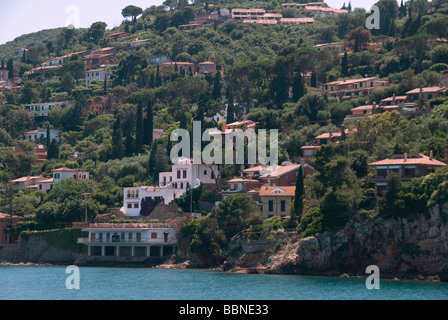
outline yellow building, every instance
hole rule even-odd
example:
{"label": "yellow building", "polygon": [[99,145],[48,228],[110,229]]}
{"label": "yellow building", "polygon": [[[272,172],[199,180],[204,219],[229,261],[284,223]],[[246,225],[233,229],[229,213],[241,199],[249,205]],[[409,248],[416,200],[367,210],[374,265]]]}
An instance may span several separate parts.
{"label": "yellow building", "polygon": [[294,199],[295,195],[295,186],[264,186],[260,188],[259,196],[261,197],[262,207],[262,217],[265,219],[276,215],[284,217],[290,216],[291,208],[291,203]]}

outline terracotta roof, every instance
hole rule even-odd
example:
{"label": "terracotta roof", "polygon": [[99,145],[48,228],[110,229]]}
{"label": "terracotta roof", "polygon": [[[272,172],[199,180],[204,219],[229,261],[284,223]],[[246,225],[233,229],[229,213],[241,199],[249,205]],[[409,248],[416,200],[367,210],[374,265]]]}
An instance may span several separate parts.
{"label": "terracotta roof", "polygon": [[356,110],[370,110],[372,109],[372,105],[363,105],[361,106],[356,107],[352,109],[351,110],[351,111]]}
{"label": "terracotta roof", "polygon": [[230,180],[229,179],[228,183],[245,182],[259,183],[263,183],[255,179],[239,178],[234,178]]}
{"label": "terracotta roof", "polygon": [[295,196],[295,186],[271,186],[267,187],[265,186],[260,188],[259,196]]}
{"label": "terracotta roof", "polygon": [[[269,173],[267,173],[260,175],[260,178],[277,177],[279,177],[287,173],[298,169],[301,165],[302,164],[292,164],[290,165],[278,165],[276,170]],[[263,167],[263,166],[259,165],[261,166],[257,166],[250,168],[244,170],[245,173],[250,173],[260,171],[260,173]]]}
{"label": "terracotta roof", "polygon": [[64,167],[63,167],[61,168],[60,168],[52,170],[52,172],[58,172],[62,171],[73,172],[77,172],[77,170],[72,169]]}
{"label": "terracotta roof", "polygon": [[34,179],[43,178],[42,176],[24,176],[26,177],[17,178],[19,179],[12,180],[9,182],[23,182]]}
{"label": "terracotta roof", "polygon": [[[326,132],[320,135],[315,137],[315,139],[326,139],[330,138],[330,133],[328,132]],[[341,136],[341,132],[339,131],[335,131],[337,132],[332,132],[331,135],[333,137],[339,137]],[[349,132],[349,130],[347,129],[345,129],[345,133],[348,134]]]}
{"label": "terracotta roof", "polygon": [[407,155],[407,159],[405,159],[405,155],[395,155],[390,158],[371,163],[370,162],[369,166],[393,165],[424,165],[441,166],[445,166],[446,164],[442,162],[435,159],[429,159],[431,158],[422,154],[414,155],[416,154],[411,154]]}
{"label": "terracotta roof", "polygon": [[[382,99],[381,102],[385,102],[392,101],[394,100],[393,97],[387,97],[389,98]],[[404,100],[408,97],[406,96],[396,96],[395,99],[396,100]]]}
{"label": "terracotta roof", "polygon": [[53,183],[53,178],[48,178],[50,179],[47,179],[39,181],[39,183]]}
{"label": "terracotta roof", "polygon": [[[440,92],[445,90],[447,88],[445,87],[424,87],[422,88],[421,88],[423,93]],[[406,91],[407,96],[409,94],[416,94],[420,93],[420,88],[416,88],[407,92]]]}

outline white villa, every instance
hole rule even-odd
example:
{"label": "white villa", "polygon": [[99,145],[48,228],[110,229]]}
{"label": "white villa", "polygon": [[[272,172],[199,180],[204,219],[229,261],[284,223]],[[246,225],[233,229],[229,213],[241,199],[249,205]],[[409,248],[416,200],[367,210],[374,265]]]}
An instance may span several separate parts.
{"label": "white villa", "polygon": [[[40,128],[36,130],[32,130],[24,133],[23,140],[28,141],[35,141],[39,139],[46,139],[47,137],[47,129],[45,128]],[[49,129],[50,135],[50,140],[51,142],[54,138],[55,139],[60,142],[60,137],[59,130],[53,129]]]}
{"label": "white villa", "polygon": [[88,246],[88,257],[134,257],[139,258],[168,256],[176,253],[176,246],[177,242],[175,229],[165,224],[160,223],[130,224],[90,224],[88,227],[81,230],[89,233],[88,238],[78,238],[78,243],[84,244]]}
{"label": "white villa", "polygon": [[59,108],[63,106],[66,106],[72,108],[75,106],[70,102],[66,101],[64,102],[54,102],[40,103],[26,104],[22,104],[22,108],[30,112],[35,116],[37,117],[41,116],[44,117],[48,117],[51,110],[55,108]]}
{"label": "white villa", "polygon": [[108,68],[99,68],[101,69],[90,70],[86,71],[85,75],[86,81],[86,85],[88,85],[92,80],[103,81],[106,79],[106,81],[107,83],[110,79],[110,72],[106,69]]}
{"label": "white villa", "polygon": [[159,186],[150,186],[128,187],[123,189],[123,206],[121,210],[126,216],[140,216],[141,204],[143,199],[147,200],[149,198],[157,203],[170,204],[174,199],[178,198],[184,194],[188,187],[194,188],[202,184],[214,184],[217,167],[212,165],[200,164],[193,164],[192,159],[181,158],[177,164],[172,165],[172,172],[159,172]]}

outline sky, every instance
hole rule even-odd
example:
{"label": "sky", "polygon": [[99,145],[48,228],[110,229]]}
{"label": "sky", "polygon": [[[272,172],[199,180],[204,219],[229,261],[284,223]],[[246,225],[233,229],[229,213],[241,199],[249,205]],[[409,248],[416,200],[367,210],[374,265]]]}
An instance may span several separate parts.
{"label": "sky", "polygon": [[[109,29],[119,25],[124,18],[121,16],[121,10],[128,5],[135,5],[144,9],[153,5],[161,5],[164,0],[0,0],[0,45],[13,40],[17,37],[26,34],[48,29],[64,27],[72,23],[75,27],[86,28],[96,21],[102,21],[107,23]],[[351,0],[352,8],[369,8],[378,0]],[[330,6],[336,8],[341,8],[344,2],[348,3],[349,0],[327,0],[326,3]]]}

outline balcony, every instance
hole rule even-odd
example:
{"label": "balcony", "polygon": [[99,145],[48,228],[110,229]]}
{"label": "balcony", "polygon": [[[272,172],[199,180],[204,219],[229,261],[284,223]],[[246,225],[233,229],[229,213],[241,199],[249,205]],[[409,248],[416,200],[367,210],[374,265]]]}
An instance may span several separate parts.
{"label": "balcony", "polygon": [[160,238],[156,239],[143,239],[139,240],[135,239],[119,239],[119,241],[113,241],[110,239],[100,239],[98,238],[92,239],[86,237],[82,238],[78,238],[77,243],[80,244],[88,244],[95,245],[93,244],[102,245],[113,245],[111,246],[118,245],[146,245],[151,244],[155,245],[166,244],[177,244],[177,240],[175,237],[171,237],[166,240]]}

